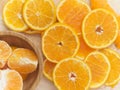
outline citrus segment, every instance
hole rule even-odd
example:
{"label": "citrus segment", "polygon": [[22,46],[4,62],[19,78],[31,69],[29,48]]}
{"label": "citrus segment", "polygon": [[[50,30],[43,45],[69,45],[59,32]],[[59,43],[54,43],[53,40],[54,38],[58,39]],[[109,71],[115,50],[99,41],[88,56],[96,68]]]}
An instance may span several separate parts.
{"label": "citrus segment", "polygon": [[59,90],[88,90],[90,84],[91,78],[91,73],[89,67],[82,61],[72,58],[68,58],[68,59],[63,60],[58,63],[54,70],[53,75],[53,79],[56,86]]}
{"label": "citrus segment", "polygon": [[38,31],[44,30],[54,23],[56,18],[55,11],[55,6],[52,0],[27,0],[24,6],[23,11],[23,16],[25,21],[28,25],[28,26],[34,30],[40,30]]}
{"label": "citrus segment", "polygon": [[111,65],[111,68],[109,76],[106,82],[107,83],[105,84],[110,86],[116,84],[120,79],[120,55],[116,52],[110,49],[105,49],[101,51],[103,53],[107,56],[109,61]]}
{"label": "citrus segment", "polygon": [[56,64],[51,62],[47,60],[45,60],[44,63],[43,72],[46,77],[50,80],[53,81],[53,71],[56,65]]}
{"label": "citrus segment", "polygon": [[20,48],[18,48],[14,50],[12,54],[9,58],[8,61],[8,67],[15,70],[19,72],[19,73],[26,74],[30,73],[36,70],[38,62],[38,59],[34,52],[28,49]]}
{"label": "citrus segment", "polygon": [[27,28],[27,26],[24,21],[22,15],[22,11],[23,5],[26,0],[8,0],[7,4],[5,4],[3,11],[3,19],[7,27],[11,29],[11,30],[18,31],[25,31]]}
{"label": "citrus segment", "polygon": [[12,54],[12,50],[11,47],[6,43],[8,42],[2,41],[0,39],[0,68],[3,68],[7,62],[7,60],[10,56]]}
{"label": "citrus segment", "polygon": [[117,37],[118,35],[118,23],[115,17],[116,16],[114,16],[109,12],[107,10],[101,9],[98,9],[91,11],[85,18],[83,22],[82,28],[83,36],[84,39],[87,44],[88,45],[92,48],[99,49],[107,47],[113,43]]}
{"label": "citrus segment", "polygon": [[87,4],[80,0],[62,0],[59,4],[57,8],[57,16],[58,20],[62,23],[64,23],[68,25],[69,25],[74,28],[77,33],[81,33],[82,22],[84,18],[90,11],[90,9],[88,5]]}
{"label": "citrus segment", "polygon": [[51,61],[52,62],[53,62],[57,63],[63,59],[64,59],[75,56],[76,52],[77,53],[79,46],[79,42],[78,38],[73,29],[63,24],[57,23],[59,24],[56,24],[52,26],[47,30],[45,32],[42,38],[42,48],[43,52],[47,59]]}
{"label": "citrus segment", "polygon": [[0,70],[0,86],[1,90],[22,90],[23,88],[23,83],[22,78],[19,73],[13,70]]}
{"label": "citrus segment", "polygon": [[106,81],[108,77],[110,70],[111,66],[110,68],[110,64],[107,57],[102,53],[96,51],[91,53],[86,57],[85,61],[90,68],[91,70],[92,75],[92,79],[90,87],[93,88],[97,88],[103,85]]}

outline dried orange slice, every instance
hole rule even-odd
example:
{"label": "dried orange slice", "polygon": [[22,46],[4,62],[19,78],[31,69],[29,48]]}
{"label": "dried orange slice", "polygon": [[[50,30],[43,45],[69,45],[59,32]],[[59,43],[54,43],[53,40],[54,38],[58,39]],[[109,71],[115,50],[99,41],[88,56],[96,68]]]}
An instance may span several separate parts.
{"label": "dried orange slice", "polygon": [[97,88],[103,85],[106,81],[108,77],[110,70],[111,66],[110,68],[110,63],[107,57],[102,53],[96,51],[91,53],[86,57],[85,61],[90,68],[91,70],[92,75],[92,79],[90,87],[93,88]]}
{"label": "dried orange slice", "polygon": [[11,29],[11,30],[18,31],[25,31],[27,28],[27,26],[24,21],[22,17],[22,9],[23,5],[26,0],[8,0],[8,1],[3,10],[3,19],[7,27]]}
{"label": "dried orange slice", "polygon": [[59,90],[88,90],[91,80],[91,73],[89,67],[82,61],[78,60],[74,58],[70,58],[63,60],[58,63],[54,70],[53,75],[53,79],[55,84],[58,89]]}
{"label": "dried orange slice", "polygon": [[80,43],[80,46],[78,51],[75,57],[79,59],[80,59],[84,60],[88,54],[92,52],[93,51],[95,50],[91,48],[85,43],[85,42],[82,36],[82,34],[78,35]]}
{"label": "dried orange slice", "polygon": [[28,25],[28,26],[34,30],[40,30],[38,31],[44,30],[54,23],[56,19],[55,8],[55,6],[52,0],[27,0],[24,6],[23,11],[23,16],[25,21]]}
{"label": "dried orange slice", "polygon": [[3,68],[7,62],[7,60],[10,56],[12,54],[12,50],[10,46],[9,46],[7,42],[3,41],[0,40],[0,68]]}
{"label": "dried orange slice", "polygon": [[56,63],[53,63],[47,60],[44,61],[43,71],[44,75],[50,80],[53,81],[53,71],[56,65]]}
{"label": "dried orange slice", "polygon": [[6,69],[8,70],[0,70],[0,89],[3,90],[22,90],[23,88],[23,83],[22,78],[18,72],[14,70],[10,70]]}
{"label": "dried orange slice", "polygon": [[81,33],[82,22],[85,16],[90,12],[90,8],[86,3],[81,0],[62,0],[59,4],[57,8],[57,16],[58,20],[62,23],[64,23],[71,26],[72,27],[73,27],[78,34]]}
{"label": "dried orange slice", "polygon": [[42,48],[43,52],[46,57],[46,58],[52,62],[53,62],[57,63],[63,59],[69,58],[70,57],[74,57],[77,52],[79,48],[79,41],[77,36],[73,29],[68,26],[67,26],[63,24],[57,23],[59,24],[56,24],[52,26],[47,30],[45,32],[42,38]]}
{"label": "dried orange slice", "polygon": [[91,11],[85,18],[83,22],[82,29],[83,37],[84,39],[87,44],[88,45],[92,48],[99,49],[107,47],[113,43],[117,37],[118,35],[118,23],[116,19],[116,17],[106,10],[102,9],[98,9]]}
{"label": "dried orange slice", "polygon": [[106,82],[106,86],[107,85],[111,86],[117,83],[120,79],[120,55],[116,52],[110,49],[105,49],[100,52],[102,52],[107,56],[109,61],[111,65],[111,68],[109,76]]}
{"label": "dried orange slice", "polygon": [[8,61],[8,67],[15,70],[19,72],[19,73],[26,74],[30,73],[36,70],[38,62],[38,59],[34,52],[28,49],[20,48],[18,48],[14,50],[12,54],[9,58]]}

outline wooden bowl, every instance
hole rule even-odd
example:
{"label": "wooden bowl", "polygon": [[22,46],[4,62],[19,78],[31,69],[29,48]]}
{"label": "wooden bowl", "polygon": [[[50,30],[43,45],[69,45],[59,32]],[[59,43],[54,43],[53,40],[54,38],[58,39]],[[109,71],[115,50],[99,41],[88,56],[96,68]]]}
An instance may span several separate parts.
{"label": "wooden bowl", "polygon": [[36,88],[38,84],[40,81],[42,74],[42,65],[43,57],[41,51],[41,40],[40,35],[37,35],[37,34],[33,36],[34,35],[29,35],[15,32],[9,31],[5,31],[7,32],[0,32],[0,40],[4,40],[5,41],[10,45],[19,47],[26,48],[33,50],[36,54],[38,58],[39,62],[38,63],[38,67],[36,71],[30,74],[29,74],[28,78],[24,81],[24,85],[23,90],[36,90]]}

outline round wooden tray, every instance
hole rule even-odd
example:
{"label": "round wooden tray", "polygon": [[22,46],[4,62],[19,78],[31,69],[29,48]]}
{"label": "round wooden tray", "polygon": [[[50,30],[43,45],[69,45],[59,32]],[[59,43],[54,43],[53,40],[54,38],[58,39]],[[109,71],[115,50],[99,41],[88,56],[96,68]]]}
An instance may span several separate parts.
{"label": "round wooden tray", "polygon": [[0,40],[4,40],[4,41],[8,42],[9,45],[15,46],[19,47],[26,48],[33,50],[36,54],[38,58],[39,61],[37,70],[29,75],[27,79],[24,81],[24,85],[23,90],[36,90],[36,88],[38,85],[40,81],[42,74],[43,57],[41,49],[41,38],[40,34],[30,34],[32,35],[28,34],[15,32],[10,30],[6,27],[5,26],[2,20],[2,13],[3,7],[8,0],[0,0]]}

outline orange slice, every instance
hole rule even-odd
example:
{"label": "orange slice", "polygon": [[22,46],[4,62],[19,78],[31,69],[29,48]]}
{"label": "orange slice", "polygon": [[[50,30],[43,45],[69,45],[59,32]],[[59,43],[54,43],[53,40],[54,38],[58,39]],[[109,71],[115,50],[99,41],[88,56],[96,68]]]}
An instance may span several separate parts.
{"label": "orange slice", "polygon": [[57,63],[63,59],[69,58],[70,57],[74,57],[77,52],[79,48],[79,42],[78,38],[73,29],[68,26],[67,26],[63,24],[57,23],[59,24],[56,24],[52,26],[47,30],[45,32],[42,38],[42,48],[43,52],[47,59],[51,61],[52,62],[53,62]]}
{"label": "orange slice", "polygon": [[107,10],[101,9],[98,9],[91,11],[85,18],[83,22],[82,30],[83,34],[83,37],[88,46],[90,46],[92,48],[99,49],[107,47],[113,43],[117,37],[118,35],[118,23],[115,17],[116,16],[114,16],[109,12]]}
{"label": "orange slice", "polygon": [[92,52],[93,51],[95,50],[91,48],[85,43],[85,42],[81,34],[79,35],[78,35],[80,42],[80,46],[78,51],[75,57],[79,59],[80,59],[84,60],[88,54]]}
{"label": "orange slice", "polygon": [[93,88],[97,88],[103,85],[106,81],[108,77],[110,70],[111,66],[110,68],[110,63],[107,57],[102,53],[96,51],[91,53],[86,57],[85,61],[90,68],[91,70],[92,75],[92,79],[90,87]]}
{"label": "orange slice", "polygon": [[0,70],[0,89],[3,90],[23,90],[23,83],[22,78],[18,72],[13,70],[7,70],[9,69],[5,70]]}
{"label": "orange slice", "polygon": [[24,6],[23,11],[23,16],[25,21],[28,25],[28,26],[34,30],[40,30],[38,31],[44,30],[54,23],[56,19],[55,8],[55,6],[52,0],[27,0]]}
{"label": "orange slice", "polygon": [[57,65],[54,70],[53,75],[53,79],[55,84],[58,89],[59,90],[88,90],[91,80],[91,73],[89,67],[82,61],[78,60],[74,58],[69,58],[64,60],[63,60],[57,64]]}
{"label": "orange slice", "polygon": [[62,23],[64,23],[71,26],[72,27],[73,27],[78,34],[81,33],[82,22],[85,16],[90,12],[90,8],[87,4],[80,0],[62,0],[59,4],[57,8],[57,16],[58,20]]}
{"label": "orange slice", "polygon": [[8,42],[2,41],[0,39],[0,68],[3,68],[7,62],[7,60],[10,56],[12,54],[12,50],[11,47],[6,43]]}
{"label": "orange slice", "polygon": [[109,61],[111,65],[111,68],[109,76],[106,82],[106,85],[111,86],[117,83],[120,79],[120,55],[116,52],[110,49],[105,49],[101,51],[107,56]]}
{"label": "orange slice", "polygon": [[38,62],[38,59],[34,52],[28,49],[20,48],[16,49],[15,49],[10,57],[9,56],[8,63],[8,67],[15,70],[19,72],[19,73],[26,74],[30,73],[36,70]]}
{"label": "orange slice", "polygon": [[53,81],[53,71],[56,65],[56,63],[53,63],[47,60],[45,60],[44,63],[43,72],[46,77],[50,80]]}
{"label": "orange slice", "polygon": [[3,10],[3,19],[7,27],[11,29],[11,30],[18,31],[25,31],[27,28],[27,26],[24,21],[22,17],[22,9],[23,5],[26,0],[8,0],[8,1]]}

